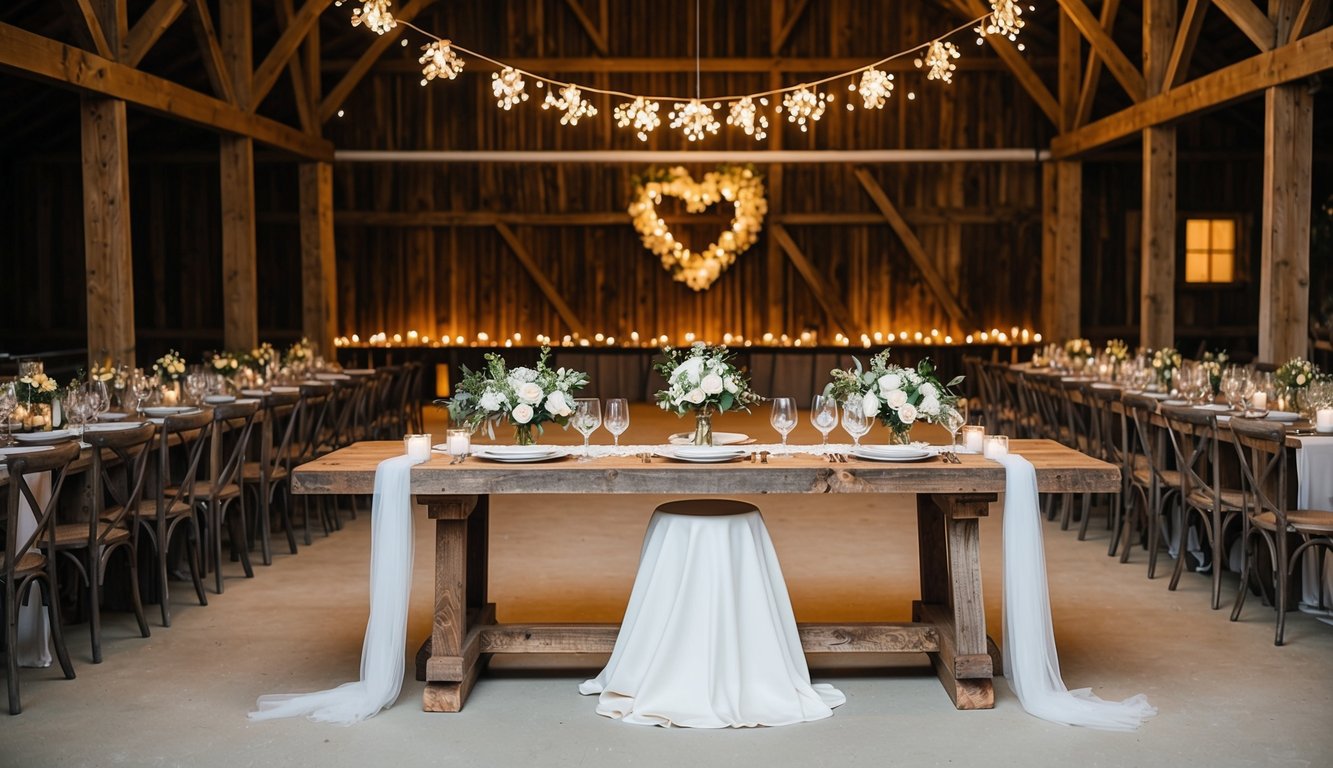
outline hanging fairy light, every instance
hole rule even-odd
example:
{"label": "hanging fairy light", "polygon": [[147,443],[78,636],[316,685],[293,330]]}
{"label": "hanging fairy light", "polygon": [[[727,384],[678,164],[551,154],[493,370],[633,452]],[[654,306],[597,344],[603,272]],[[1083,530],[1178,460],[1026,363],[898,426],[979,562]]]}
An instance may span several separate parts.
{"label": "hanging fairy light", "polygon": [[834,95],[825,93],[813,91],[805,85],[784,94],[779,112],[785,109],[788,121],[797,124],[803,133],[808,131],[809,123],[817,121],[823,116],[827,104],[834,100]]}
{"label": "hanging fairy light", "polygon": [[941,80],[946,83],[952,83],[952,74],[956,67],[951,59],[958,59],[961,54],[956,46],[951,42],[936,40],[929,45],[925,59],[918,58],[913,62],[918,69],[924,66],[928,69],[927,80]]}
{"label": "hanging fairy light", "polygon": [[1013,0],[991,0],[990,4],[992,11],[974,31],[978,33],[979,38],[988,35],[1001,35],[1012,41],[1016,41],[1020,30],[1026,25],[1021,16],[1023,11],[1021,6]]}
{"label": "hanging fairy light", "polygon": [[418,62],[423,65],[421,85],[425,85],[430,81],[438,77],[443,77],[451,80],[456,78],[465,65],[464,60],[451,50],[451,41],[445,40],[432,42],[422,47],[423,53]]}
{"label": "hanging fairy light", "polygon": [[[879,70],[873,67],[862,72],[859,84],[853,83],[849,85],[849,90],[857,92],[860,96],[865,109],[882,109],[894,88],[894,75]],[[853,105],[850,101],[847,106],[849,110],[853,109]]]}
{"label": "hanging fairy light", "polygon": [[726,124],[740,128],[746,135],[751,136],[758,141],[766,139],[769,124],[767,118],[759,112],[759,106],[768,106],[768,99],[760,97],[757,104],[752,97],[747,96],[731,104]]}
{"label": "hanging fairy light", "polygon": [[682,130],[688,141],[698,141],[710,134],[717,134],[721,124],[715,119],[711,108],[697,98],[685,103],[676,103],[674,109],[669,113],[670,127],[674,129],[678,128]]}
{"label": "hanging fairy light", "polygon": [[548,90],[547,95],[542,105],[543,109],[555,108],[563,112],[560,121],[562,125],[576,125],[581,118],[594,116],[599,113],[593,104],[583,98],[581,90],[572,83],[560,88],[560,95],[558,99],[553,90]]}
{"label": "hanging fairy light", "polygon": [[366,0],[360,8],[353,9],[352,26],[364,25],[369,29],[381,35],[393,29],[398,24],[389,10],[392,0]]}
{"label": "hanging fairy light", "polygon": [[647,135],[661,124],[661,120],[658,114],[660,107],[659,102],[639,97],[632,102],[620,104],[612,111],[619,127],[632,126],[641,141],[647,141]]}
{"label": "hanging fairy light", "polygon": [[525,90],[525,82],[520,72],[511,67],[507,67],[497,73],[492,73],[492,91],[497,100],[497,107],[508,111],[514,106],[529,99],[529,95]]}

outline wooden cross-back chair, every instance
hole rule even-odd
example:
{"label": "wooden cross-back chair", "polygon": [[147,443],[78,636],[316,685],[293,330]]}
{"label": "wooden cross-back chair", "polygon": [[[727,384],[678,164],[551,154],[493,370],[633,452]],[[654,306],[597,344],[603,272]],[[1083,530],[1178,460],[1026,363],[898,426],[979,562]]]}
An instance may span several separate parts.
{"label": "wooden cross-back chair", "polygon": [[297,554],[297,545],[291,511],[290,474],[292,467],[292,451],[306,402],[298,392],[270,392],[261,399],[262,420],[257,461],[246,461],[242,466],[241,481],[243,488],[254,497],[257,520],[252,532],[259,538],[262,562],[268,566],[272,563],[271,538],[272,509],[280,503],[281,520],[291,554]]}
{"label": "wooden cross-back chair", "polygon": [[1168,466],[1163,429],[1152,424],[1152,415],[1157,411],[1157,401],[1150,397],[1126,392],[1122,395],[1121,402],[1133,427],[1129,461],[1132,492],[1126,504],[1121,536],[1122,544],[1120,562],[1127,562],[1136,536],[1138,518],[1142,517],[1146,532],[1146,545],[1148,552],[1148,578],[1154,578],[1159,545],[1162,520],[1170,504],[1178,503],[1180,492],[1180,473]]}
{"label": "wooden cross-back chair", "polygon": [[1118,548],[1125,505],[1131,492],[1132,472],[1130,460],[1130,442],[1132,438],[1124,409],[1115,407],[1121,396],[1120,389],[1112,387],[1100,387],[1089,385],[1086,391],[1093,406],[1093,418],[1097,424],[1101,459],[1118,467],[1121,474],[1121,489],[1112,498],[1107,524],[1111,534],[1107,554],[1113,556]]}
{"label": "wooden cross-back chair", "polygon": [[[221,534],[225,522],[231,522],[230,538],[233,557],[240,559],[246,578],[253,578],[253,569],[249,556],[245,502],[240,483],[240,472],[259,404],[235,402],[216,406],[212,412],[208,480],[195,483],[192,499],[195,508],[204,515],[206,538],[209,544],[205,566],[213,568],[216,592],[222,594],[224,587]],[[230,448],[225,444],[230,439]]]}

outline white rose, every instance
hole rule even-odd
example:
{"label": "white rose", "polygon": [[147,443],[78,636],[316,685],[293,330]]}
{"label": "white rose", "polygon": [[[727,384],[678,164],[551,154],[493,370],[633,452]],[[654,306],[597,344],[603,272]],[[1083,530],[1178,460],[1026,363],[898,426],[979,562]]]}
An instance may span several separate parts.
{"label": "white rose", "polygon": [[1298,374],[1295,380],[1297,385],[1301,385],[1303,386],[1306,382],[1306,375],[1303,373]]}
{"label": "white rose", "polygon": [[534,382],[528,382],[522,384],[517,388],[515,393],[521,403],[530,404],[535,404],[540,402],[543,398],[544,394],[540,385]]}
{"label": "white rose", "polygon": [[724,388],[724,382],[722,377],[714,373],[706,376],[702,379],[700,386],[704,393],[711,395],[720,394]]}
{"label": "white rose", "polygon": [[492,412],[498,411],[503,403],[503,399],[499,392],[492,390],[486,390],[482,395],[479,401],[480,406],[487,411]]}
{"label": "white rose", "polygon": [[901,388],[902,384],[902,376],[890,373],[880,377],[878,381],[878,385],[882,395],[887,396],[888,393]]}
{"label": "white rose", "polygon": [[731,376],[724,377],[724,389],[728,392],[734,394],[738,393],[739,389],[739,383],[735,378]]}
{"label": "white rose", "polygon": [[939,415],[941,406],[940,401],[934,396],[924,398],[916,408],[919,413],[926,416],[935,416]]}
{"label": "white rose", "polygon": [[905,391],[900,389],[896,389],[889,392],[885,397],[887,404],[892,408],[897,409],[907,403],[908,397]]}
{"label": "white rose", "polygon": [[705,392],[699,388],[695,388],[685,394],[684,399],[688,402],[694,404],[702,404],[706,398]]}
{"label": "white rose", "polygon": [[862,412],[865,417],[870,418],[874,418],[878,413],[880,408],[880,404],[874,393],[866,393],[862,399]]}
{"label": "white rose", "polygon": [[699,378],[703,366],[703,362],[701,358],[692,357],[680,364],[673,372],[671,378],[673,382],[684,380],[695,381]]}
{"label": "white rose", "polygon": [[554,416],[559,417],[569,416],[573,412],[563,392],[557,390],[547,397],[545,409]]}
{"label": "white rose", "polygon": [[519,403],[511,412],[511,417],[517,424],[526,424],[532,420],[534,414],[533,409],[528,403]]}
{"label": "white rose", "polygon": [[904,405],[897,409],[897,414],[900,421],[904,424],[911,424],[917,419],[917,409],[909,403]]}
{"label": "white rose", "polygon": [[939,394],[939,390],[933,383],[925,382],[918,389],[919,393],[925,398],[937,398]]}

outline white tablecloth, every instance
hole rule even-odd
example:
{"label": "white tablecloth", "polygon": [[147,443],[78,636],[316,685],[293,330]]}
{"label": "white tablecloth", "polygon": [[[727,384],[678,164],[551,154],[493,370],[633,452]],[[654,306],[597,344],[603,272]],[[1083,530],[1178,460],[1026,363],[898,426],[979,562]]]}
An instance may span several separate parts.
{"label": "white tablecloth", "polygon": [[[1301,447],[1295,452],[1298,478],[1298,491],[1297,506],[1302,509],[1333,510],[1333,436],[1300,437]],[[1302,604],[1333,611],[1333,555],[1324,554],[1323,592],[1321,601],[1317,556],[1320,550],[1313,550],[1313,556],[1303,557],[1303,585]]]}

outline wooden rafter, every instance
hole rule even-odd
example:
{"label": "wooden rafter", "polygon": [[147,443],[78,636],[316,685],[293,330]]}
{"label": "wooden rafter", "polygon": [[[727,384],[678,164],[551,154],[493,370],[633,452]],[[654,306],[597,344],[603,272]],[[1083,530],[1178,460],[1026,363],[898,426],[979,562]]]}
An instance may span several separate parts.
{"label": "wooden rafter", "polygon": [[592,21],[579,0],[565,0],[565,4],[572,12],[600,55],[605,56],[609,53],[606,37],[600,27]]}
{"label": "wooden rafter", "polygon": [[585,326],[564,299],[561,294],[539,266],[529,251],[510,226],[502,222],[496,222],[495,229],[506,242],[522,266],[568,326],[572,332],[583,336],[587,335]]}
{"label": "wooden rafter", "polygon": [[1088,9],[1082,0],[1058,0],[1060,6],[1091,46],[1103,60],[1107,68],[1135,102],[1142,102],[1146,95],[1146,87],[1143,76],[1124,54]]}
{"label": "wooden rafter", "polygon": [[248,113],[228,103],[161,78],[7,24],[0,23],[0,69],[24,76],[52,82],[82,92],[109,96],[219,132],[252,137],[259,142],[311,159],[332,160],[333,150],[330,143],[273,120]]}
{"label": "wooden rafter", "polygon": [[251,86],[250,107],[251,111],[256,110],[275,84],[286,64],[291,60],[310,29],[318,22],[320,14],[331,4],[332,0],[306,0],[298,12],[292,17],[276,43],[254,73]]}
{"label": "wooden rafter", "polygon": [[[302,129],[309,133],[319,133],[319,124],[315,116],[315,108],[307,93],[308,82],[305,77],[302,61],[302,57],[293,55],[289,59],[287,69],[289,74],[293,92],[293,97]],[[280,29],[289,29],[294,15],[292,0],[275,0],[275,8]]]}
{"label": "wooden rafter", "polygon": [[1186,116],[1222,106],[1276,85],[1307,77],[1333,68],[1333,27],[1327,27],[1311,35],[1200,77],[1072,132],[1056,137],[1051,144],[1052,158],[1057,159],[1076,156],[1131,136],[1150,126],[1172,122]]}
{"label": "wooden rafter", "polygon": [[809,0],[798,0],[796,7],[789,12],[778,30],[777,34],[770,47],[771,51],[776,55],[784,47],[809,4]]}
{"label": "wooden rafter", "polygon": [[[1021,53],[1010,41],[997,35],[986,38],[997,56],[1015,77],[1023,88],[1052,123],[1059,126],[1061,118],[1061,111],[1057,100]],[[970,19],[977,18],[988,13],[987,6],[980,0],[950,0],[950,4],[957,14]]]}
{"label": "wooden rafter", "polygon": [[897,208],[867,169],[857,167],[854,172],[857,178],[888,224],[896,233],[933,294],[961,330],[977,327],[952,293],[913,231]]}
{"label": "wooden rafter", "polygon": [[108,59],[116,59],[116,54],[112,49],[91,0],[63,0],[66,16],[76,40],[86,49]]}
{"label": "wooden rafter", "polygon": [[1213,4],[1221,11],[1262,51],[1272,50],[1276,41],[1276,32],[1273,24],[1264,13],[1249,0],[1213,0]]}
{"label": "wooden rafter", "polygon": [[769,233],[797,270],[832,323],[850,337],[857,338],[862,332],[860,325],[855,322],[850,312],[834,290],[830,288],[823,276],[810,260],[801,250],[782,225],[770,225]]}
{"label": "wooden rafter", "polygon": [[131,28],[122,48],[121,62],[129,66],[137,66],[170,26],[177,20],[186,7],[186,0],[156,0]]}
{"label": "wooden rafter", "polygon": [[[404,25],[400,24],[393,29],[375,38],[362,55],[321,102],[319,110],[320,123],[326,122],[335,115],[350,93],[384,52],[395,42],[405,29]],[[396,14],[396,18],[403,22],[411,21],[419,13],[433,4],[434,0],[418,0],[404,5],[400,12]]]}
{"label": "wooden rafter", "polygon": [[[1103,66],[1103,62],[1094,49],[1089,54],[1083,77],[1072,128],[1076,128],[1087,123],[1091,118],[1093,105],[1098,87]],[[1109,33],[1113,27],[1121,0],[1105,0],[1102,7],[1099,22],[1103,29]]]}
{"label": "wooden rafter", "polygon": [[1166,89],[1174,88],[1182,82],[1189,68],[1205,14],[1211,0],[1188,0],[1179,22],[1178,29],[1166,70],[1162,87]]}
{"label": "wooden rafter", "polygon": [[232,104],[237,104],[237,99],[206,0],[191,0],[191,21],[196,40],[200,48],[200,56],[204,64],[210,83],[215,95]]}
{"label": "wooden rafter", "polygon": [[1287,40],[1282,42],[1289,42],[1300,38],[1312,32],[1324,23],[1329,9],[1329,0],[1304,0],[1298,12]]}

